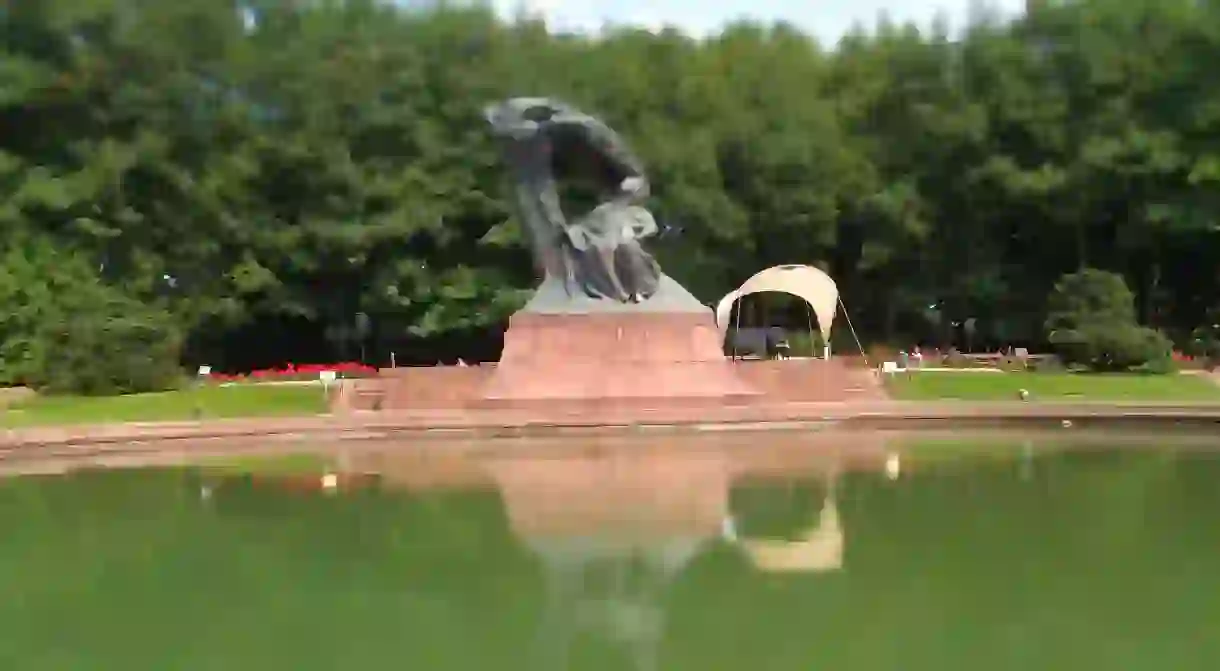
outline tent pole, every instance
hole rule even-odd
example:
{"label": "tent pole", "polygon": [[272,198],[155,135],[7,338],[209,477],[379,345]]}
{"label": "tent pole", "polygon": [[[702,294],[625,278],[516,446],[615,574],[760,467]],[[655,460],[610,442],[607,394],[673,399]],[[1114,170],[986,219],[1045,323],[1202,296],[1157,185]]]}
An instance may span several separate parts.
{"label": "tent pole", "polygon": [[811,350],[810,352],[811,358],[818,358],[813,343],[813,336],[814,332],[813,325],[812,306],[807,302],[803,301],[806,306],[808,328],[809,342],[811,346]]}
{"label": "tent pole", "polygon": [[736,308],[736,315],[733,338],[733,360],[738,360],[738,346],[740,335],[740,325],[742,309],[744,306],[744,295],[737,297],[735,302]]}
{"label": "tent pole", "polygon": [[838,299],[839,304],[844,313],[847,323],[860,352],[866,368],[869,367],[867,356],[858,337],[845,306],[840,295]]}

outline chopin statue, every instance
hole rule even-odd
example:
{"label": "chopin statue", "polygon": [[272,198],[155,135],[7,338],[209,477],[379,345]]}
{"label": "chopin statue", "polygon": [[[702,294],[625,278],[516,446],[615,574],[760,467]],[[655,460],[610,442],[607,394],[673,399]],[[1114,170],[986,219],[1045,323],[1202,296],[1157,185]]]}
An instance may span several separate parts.
{"label": "chopin statue", "polygon": [[[658,232],[652,214],[640,205],[649,195],[649,185],[640,163],[617,134],[598,119],[555,100],[544,98],[513,98],[488,107],[484,113],[500,143],[514,182],[514,204],[544,277],[544,287],[560,283],[566,296],[626,304],[645,302],[658,292],[664,277],[656,260],[641,246],[641,240]],[[560,183],[572,183],[594,190],[597,204],[588,211],[570,220],[561,206]]]}

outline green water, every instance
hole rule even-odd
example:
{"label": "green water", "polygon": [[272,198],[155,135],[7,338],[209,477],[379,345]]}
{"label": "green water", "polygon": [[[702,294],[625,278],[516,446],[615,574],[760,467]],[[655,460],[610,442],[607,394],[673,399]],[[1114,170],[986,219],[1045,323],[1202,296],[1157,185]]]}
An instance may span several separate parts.
{"label": "green water", "polygon": [[[731,522],[711,531],[697,503],[673,514],[667,530],[635,533],[655,520],[629,518],[647,506],[583,526],[562,519],[579,501],[551,501],[546,487],[535,487],[531,505],[541,506],[545,534],[531,536],[494,486],[407,490],[376,481],[330,493],[262,478],[206,476],[192,470],[120,471],[0,480],[0,670],[214,670],[503,669],[814,670],[1214,670],[1220,654],[1220,460],[1206,453],[1124,449],[952,461],[887,477],[883,472],[745,477],[726,484]],[[837,511],[843,553],[800,571],[765,571],[744,550],[743,540],[795,538],[825,521],[825,505]]]}

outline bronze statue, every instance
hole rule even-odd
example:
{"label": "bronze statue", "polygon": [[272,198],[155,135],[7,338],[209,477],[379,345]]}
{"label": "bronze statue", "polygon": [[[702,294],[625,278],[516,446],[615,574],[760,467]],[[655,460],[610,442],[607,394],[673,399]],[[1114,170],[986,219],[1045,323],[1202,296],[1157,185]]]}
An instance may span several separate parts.
{"label": "bronze statue", "polygon": [[[567,295],[627,304],[644,302],[656,294],[664,278],[657,261],[641,246],[641,240],[658,232],[652,213],[638,204],[649,196],[649,186],[641,165],[616,133],[599,120],[558,101],[545,98],[513,98],[488,107],[484,113],[496,136],[501,140],[505,158],[514,176],[514,204],[544,276],[544,283],[561,281]],[[561,204],[559,185],[568,182],[595,188],[597,205],[570,222]]]}

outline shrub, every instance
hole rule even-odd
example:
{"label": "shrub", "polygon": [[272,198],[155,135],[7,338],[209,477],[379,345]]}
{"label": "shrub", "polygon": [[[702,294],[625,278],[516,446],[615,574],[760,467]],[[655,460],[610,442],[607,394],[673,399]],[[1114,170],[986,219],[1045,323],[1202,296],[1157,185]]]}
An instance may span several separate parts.
{"label": "shrub", "polygon": [[1151,372],[1169,372],[1173,370],[1172,345],[1168,338],[1158,331],[1135,325],[1112,325],[1108,326],[1096,326],[1070,331],[1058,331],[1052,334],[1051,341],[1065,364],[1070,367],[1081,367],[1100,372],[1124,371],[1141,368]]}
{"label": "shrub", "polygon": [[39,334],[41,356],[33,370],[36,384],[46,393],[59,394],[106,395],[158,391],[174,388],[183,377],[179,362],[181,338],[169,314],[118,297],[89,309],[76,312],[68,318],[45,324]]}
{"label": "shrub", "polygon": [[1066,275],[1057,283],[1048,300],[1048,315],[1045,325],[1049,341],[1066,365],[1096,371],[1125,371],[1138,369],[1145,372],[1164,373],[1174,370],[1172,344],[1165,335],[1156,330],[1140,326],[1136,322],[1133,296],[1120,275],[1093,269],[1086,269],[1077,273]]}
{"label": "shrub", "polygon": [[95,263],[71,250],[60,249],[45,240],[12,237],[0,255],[0,383],[22,383],[50,393],[105,394],[161,390],[173,386],[181,375],[178,366],[180,338],[173,319],[167,312],[146,305],[100,280]]}

